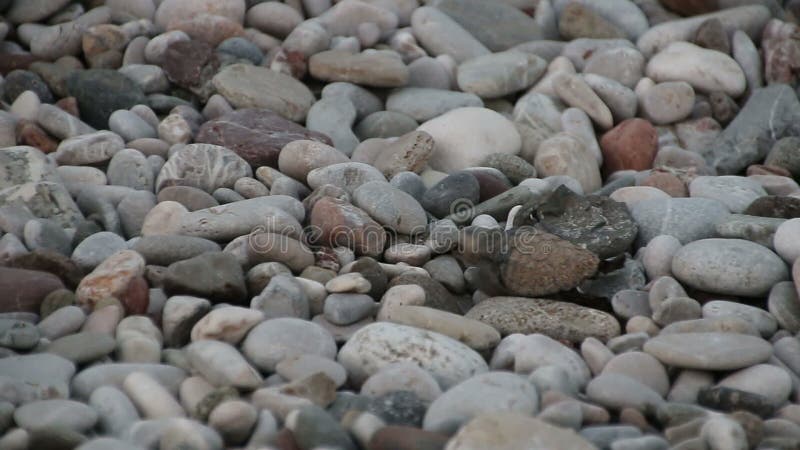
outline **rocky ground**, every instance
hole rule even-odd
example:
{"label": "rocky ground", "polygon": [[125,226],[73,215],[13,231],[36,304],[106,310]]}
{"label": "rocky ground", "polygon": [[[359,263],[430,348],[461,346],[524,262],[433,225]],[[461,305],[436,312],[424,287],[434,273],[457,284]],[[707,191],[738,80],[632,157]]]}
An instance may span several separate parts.
{"label": "rocky ground", "polygon": [[800,185],[800,104],[796,91],[800,60],[800,0],[90,0],[0,0],[0,450],[252,449],[447,450],[495,449],[726,450],[800,449]]}

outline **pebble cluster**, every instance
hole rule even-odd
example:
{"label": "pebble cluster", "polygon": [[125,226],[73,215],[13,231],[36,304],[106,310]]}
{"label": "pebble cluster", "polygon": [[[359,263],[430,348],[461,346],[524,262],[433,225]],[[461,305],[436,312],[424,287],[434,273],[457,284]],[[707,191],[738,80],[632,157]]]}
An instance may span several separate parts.
{"label": "pebble cluster", "polygon": [[800,103],[796,91],[800,69],[800,0],[0,0],[0,450],[248,449],[431,450],[607,449],[612,450],[779,450],[800,448],[800,187]]}

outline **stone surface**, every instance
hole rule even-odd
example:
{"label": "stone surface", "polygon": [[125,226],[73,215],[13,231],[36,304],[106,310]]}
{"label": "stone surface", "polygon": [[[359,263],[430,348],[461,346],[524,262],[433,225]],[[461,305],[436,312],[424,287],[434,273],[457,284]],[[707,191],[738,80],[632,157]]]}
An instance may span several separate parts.
{"label": "stone surface", "polygon": [[601,311],[555,300],[517,297],[493,297],[483,301],[471,309],[465,316],[493,326],[505,336],[517,333],[526,334],[543,334],[557,340],[578,343],[589,337],[594,337],[605,341],[620,334],[620,326],[616,319],[610,315]]}
{"label": "stone surface", "polygon": [[656,336],[645,343],[644,351],[654,356],[666,365],[688,369],[707,370],[733,370],[750,366],[767,360],[773,352],[768,342],[756,337],[732,333],[706,332],[704,333],[681,333]]}
{"label": "stone surface", "polygon": [[289,76],[265,68],[242,64],[234,64],[225,68],[214,77],[212,82],[218,93],[222,94],[236,109],[251,108],[263,108],[271,110],[288,119],[299,122],[304,120],[314,100],[314,96],[306,86]]}
{"label": "stone surface", "polygon": [[255,167],[265,165],[277,167],[279,153],[284,146],[292,141],[308,139],[330,144],[330,139],[326,136],[309,130],[284,118],[277,113],[266,109],[252,109],[248,108],[234,111],[204,123],[200,128],[195,138],[196,142],[208,143],[226,147]]}
{"label": "stone surface", "polygon": [[774,284],[788,279],[789,271],[781,259],[765,247],[741,239],[703,239],[684,246],[675,254],[672,264],[672,273],[681,281],[692,287],[713,293],[757,297],[766,295]]}
{"label": "stone surface", "polygon": [[409,326],[380,322],[366,326],[356,332],[339,352],[338,361],[347,369],[354,383],[360,383],[386,365],[398,362],[413,361],[432,374],[443,387],[450,387],[474,375],[488,370],[486,363],[477,353],[452,338],[436,333],[423,331]]}
{"label": "stone surface", "polygon": [[509,450],[523,447],[534,442],[541,448],[569,448],[579,450],[595,448],[592,444],[573,431],[552,425],[538,419],[508,412],[484,414],[468,422],[448,443],[447,450],[475,450],[483,448],[491,448],[499,450]]}

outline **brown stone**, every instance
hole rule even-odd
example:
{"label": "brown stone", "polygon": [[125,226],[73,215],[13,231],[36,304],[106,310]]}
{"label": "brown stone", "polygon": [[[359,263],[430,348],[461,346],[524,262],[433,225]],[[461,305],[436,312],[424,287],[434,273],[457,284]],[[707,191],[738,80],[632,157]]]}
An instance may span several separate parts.
{"label": "brown stone", "polygon": [[604,162],[604,171],[608,174],[621,170],[635,170],[639,171],[646,170],[651,168],[658,149],[658,135],[656,129],[647,120],[636,118],[624,121],[603,135],[600,141]]}
{"label": "brown stone", "polygon": [[83,271],[69,257],[52,250],[38,249],[31,252],[24,254],[18,256],[9,261],[9,267],[39,271],[48,272],[58,277],[68,287],[75,288],[80,282],[84,275]]}
{"label": "brown stone", "polygon": [[170,81],[195,93],[204,98],[210,96],[212,89],[210,81],[220,68],[220,62],[213,48],[208,43],[198,40],[176,41],[169,45],[165,52],[162,67]]}
{"label": "brown stone", "polygon": [[694,43],[702,47],[721,52],[730,55],[731,49],[731,44],[727,33],[721,21],[717,18],[713,18],[704,21],[698,28],[695,34]]}
{"label": "brown stone", "polygon": [[800,199],[794,197],[782,196],[775,196],[771,195],[758,198],[749,205],[743,214],[764,217],[791,219],[800,217]]}
{"label": "brown stone", "polygon": [[439,450],[443,449],[450,437],[445,435],[424,430],[417,428],[398,426],[387,426],[377,431],[372,437],[367,445],[367,450]]}
{"label": "brown stone", "polygon": [[718,0],[660,0],[661,4],[667,8],[675,12],[685,16],[692,16],[712,12],[718,9]]}
{"label": "brown stone", "polygon": [[201,14],[196,16],[188,18],[179,18],[174,20],[168,24],[167,29],[171,31],[176,30],[183,31],[193,39],[201,40],[215,47],[225,40],[231,38],[245,35],[241,24],[223,16],[208,14]]}
{"label": "brown stone", "polygon": [[[131,250],[122,250],[109,257],[82,280],[76,291],[78,305],[89,310],[94,309],[96,303],[108,298],[118,299],[124,306],[130,302],[133,309],[138,309],[137,298],[128,299],[129,294],[134,297],[140,295],[141,283],[140,279],[144,274],[145,261],[141,255]],[[130,286],[138,283],[140,286]]]}
{"label": "brown stone", "polygon": [[315,54],[309,60],[309,70],[312,76],[318,79],[326,81],[341,81],[375,87],[400,87],[408,84],[409,74],[409,69],[403,62],[401,58],[377,52],[352,54],[348,52],[339,50],[330,50]]}
{"label": "brown stone", "polygon": [[504,261],[500,266],[500,277],[507,290],[515,295],[530,297],[542,296],[572,289],[585,279],[595,274],[599,264],[599,258],[591,252],[554,235],[536,230],[530,227],[519,227],[509,238],[508,252]]}
{"label": "brown stone", "polygon": [[200,129],[194,142],[221,145],[235,152],[253,166],[269,166],[277,168],[278,156],[282,148],[290,142],[298,140],[313,140],[332,145],[329,137],[321,133],[311,131],[267,109],[243,109],[234,111],[216,119],[206,122]]}
{"label": "brown stone", "polygon": [[16,129],[17,141],[19,145],[25,145],[37,148],[45,153],[50,153],[55,151],[58,146],[58,142],[52,138],[40,127],[34,122],[26,120],[20,120],[17,124]]}
{"label": "brown stone", "polygon": [[64,97],[56,102],[55,105],[61,109],[76,117],[80,117],[79,107],[78,106],[77,99],[74,97]]}
{"label": "brown stone", "polygon": [[38,313],[42,302],[49,293],[65,287],[59,278],[52,274],[45,272],[5,267],[0,267],[0,291],[2,295],[0,299],[0,313],[13,312],[25,312]]}
{"label": "brown stone", "polygon": [[148,312],[149,302],[149,286],[146,280],[143,276],[139,276],[132,279],[123,295],[119,299],[125,310],[127,315],[143,315]]}
{"label": "brown stone", "polygon": [[0,74],[4,76],[15,70],[22,69],[28,69],[30,65],[40,60],[39,58],[29,54],[18,54],[0,53]]}
{"label": "brown stone", "polygon": [[358,254],[373,256],[380,255],[383,251],[386,239],[386,231],[365,212],[357,207],[341,200],[329,197],[323,197],[315,203],[310,216],[310,224],[313,228],[310,237],[311,242],[333,247],[340,246],[350,248]]}
{"label": "brown stone", "polygon": [[663,191],[673,197],[688,197],[688,189],[685,183],[676,176],[668,172],[662,171],[655,171],[642,181],[640,185],[654,187]]}
{"label": "brown stone", "polygon": [[82,40],[82,47],[84,54],[88,59],[110,50],[114,50],[119,51],[124,49],[129,40],[129,38],[120,26],[109,24],[102,24],[91,27],[83,33]]}
{"label": "brown stone", "polygon": [[609,313],[571,303],[547,299],[519,297],[493,297],[482,301],[470,310],[465,317],[477,320],[495,328],[504,336],[517,333],[526,334],[543,334],[559,341],[578,344],[587,338],[592,337],[605,341],[620,334],[621,328],[616,318]]}

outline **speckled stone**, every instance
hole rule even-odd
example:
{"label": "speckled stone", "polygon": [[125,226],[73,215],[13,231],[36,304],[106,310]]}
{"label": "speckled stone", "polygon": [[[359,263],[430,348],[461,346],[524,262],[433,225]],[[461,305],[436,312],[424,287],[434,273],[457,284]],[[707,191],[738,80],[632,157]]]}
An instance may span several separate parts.
{"label": "speckled stone", "polygon": [[590,336],[605,341],[620,334],[620,325],[616,319],[608,313],[566,302],[544,299],[517,297],[494,297],[482,301],[468,312],[466,317],[491,325],[505,336],[516,333],[531,334],[539,333],[549,336],[554,339],[579,343]]}

